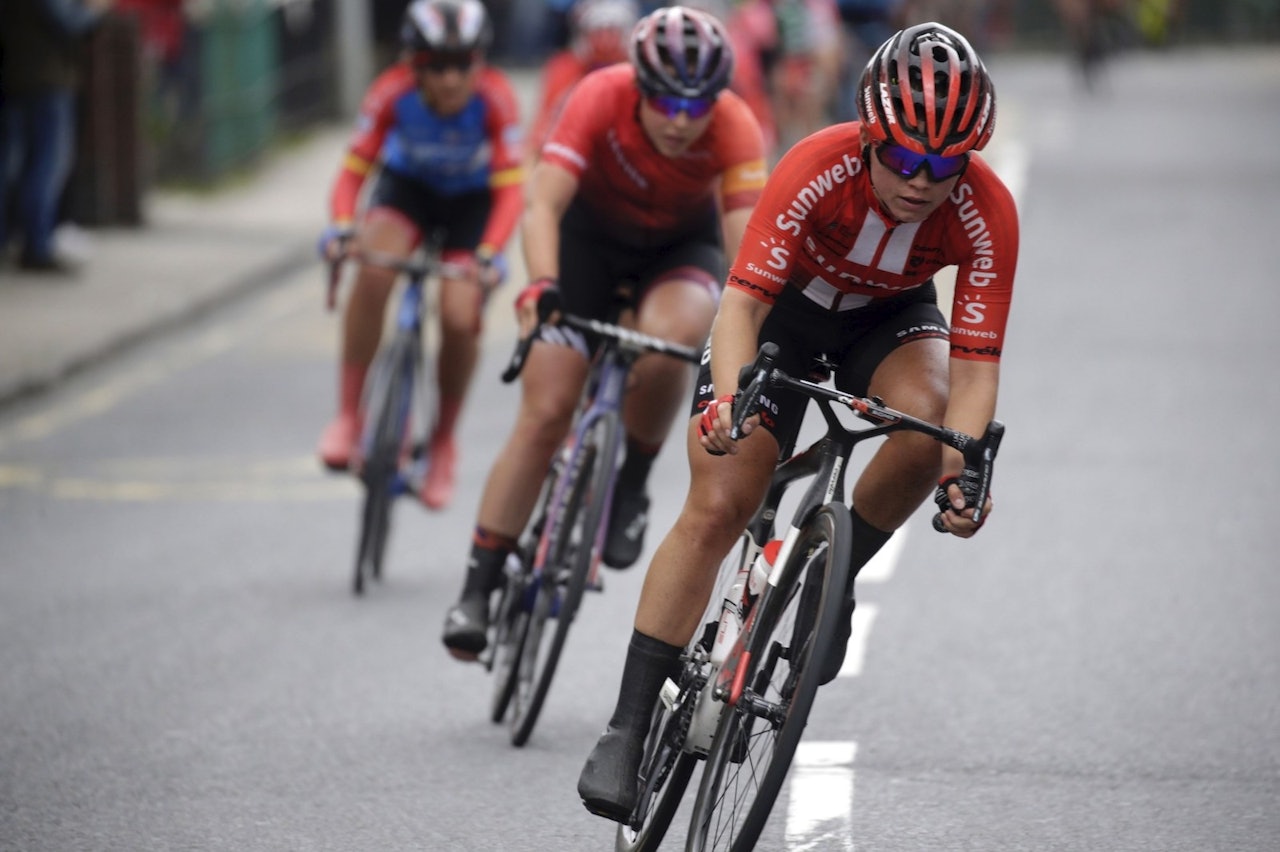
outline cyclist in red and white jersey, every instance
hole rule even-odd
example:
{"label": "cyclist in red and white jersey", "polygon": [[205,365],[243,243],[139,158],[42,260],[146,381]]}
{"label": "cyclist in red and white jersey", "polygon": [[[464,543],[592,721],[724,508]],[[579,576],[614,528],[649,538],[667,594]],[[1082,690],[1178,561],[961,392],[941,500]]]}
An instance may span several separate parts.
{"label": "cyclist in red and white jersey", "polygon": [[[995,412],[999,367],[1018,251],[1018,222],[1012,195],[978,154],[994,130],[995,92],[984,65],[961,34],[932,22],[896,33],[876,51],[862,75],[857,105],[860,121],[831,126],[797,143],[775,168],[752,216],[715,320],[688,430],[691,483],[685,506],[651,562],[638,606],[615,712],[582,771],[578,789],[589,811],[624,822],[636,802],[638,768],[651,709],[664,679],[678,674],[678,657],[697,629],[720,564],[763,498],[782,443],[801,426],[803,398],[772,391],[765,413],[736,444],[728,439],[738,372],[767,340],[779,344],[779,366],[793,375],[807,375],[814,355],[823,353],[833,362],[836,387],[870,396],[917,417],[980,435]],[[964,495],[976,493],[976,473],[965,470],[960,454],[905,430],[886,438],[852,488],[852,572],[856,573],[933,491],[948,531],[962,538],[978,531]],[[937,305],[932,276],[948,265],[957,267],[951,330]],[[844,637],[821,658],[824,682],[840,670],[854,604],[852,579],[847,598]]]}
{"label": "cyclist in red and white jersey", "polygon": [[[490,18],[479,0],[413,0],[405,11],[401,34],[403,58],[374,81],[362,103],[357,127],[331,194],[331,224],[321,241],[321,251],[331,258],[342,241],[354,239],[361,248],[407,258],[427,234],[439,234],[443,260],[467,274],[443,276],[439,293],[441,343],[438,361],[439,410],[420,497],[430,509],[444,508],[453,494],[457,454],[454,431],[478,356],[484,287],[500,279],[501,251],[516,228],[522,204],[521,132],[516,97],[507,77],[484,62],[491,35]],[[382,267],[362,266],[344,312],[338,413],[321,436],[319,454],[327,468],[346,469],[359,436],[358,409],[367,369],[379,345],[385,308],[396,274]],[[377,175],[355,230],[359,196],[370,173]]]}
{"label": "cyclist in red and white jersey", "polygon": [[[533,172],[522,225],[522,245],[531,282],[516,301],[524,333],[536,323],[536,303],[553,296],[568,313],[599,318],[608,314],[617,285],[631,281],[634,324],[641,331],[694,347],[705,342],[718,302],[727,252],[735,252],[766,177],[760,128],[743,101],[727,90],[734,58],[722,23],[706,13],[678,6],[659,9],[637,22],[631,37],[630,62],[594,71],[575,86]],[[521,374],[522,392],[515,425],[490,472],[481,503],[461,598],[447,615],[443,641],[456,658],[471,660],[485,647],[489,594],[500,582],[505,559],[528,520],[555,450],[566,434],[589,367],[587,345],[567,329],[551,328],[532,349]],[[688,367],[674,359],[652,354],[636,362],[623,412],[627,451],[618,476],[603,560],[613,568],[627,567],[638,558],[647,521],[646,483],[651,466],[683,403]]]}
{"label": "cyclist in red and white jersey", "polygon": [[630,34],[639,17],[639,8],[633,0],[579,0],[569,12],[571,33],[569,46],[548,58],[543,69],[540,103],[529,137],[529,155],[536,156],[560,113],[569,92],[588,72],[627,60],[627,48]]}

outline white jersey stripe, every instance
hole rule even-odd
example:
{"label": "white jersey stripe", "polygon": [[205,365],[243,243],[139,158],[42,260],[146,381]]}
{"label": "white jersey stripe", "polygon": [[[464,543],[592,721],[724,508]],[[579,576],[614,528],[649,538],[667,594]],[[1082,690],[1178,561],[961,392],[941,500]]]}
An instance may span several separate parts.
{"label": "white jersey stripe", "polygon": [[878,249],[887,229],[884,222],[874,211],[868,210],[853,246],[844,258],[850,261],[868,267],[872,267]]}
{"label": "white jersey stripe", "polygon": [[900,275],[904,274],[910,251],[921,223],[917,222],[897,226],[890,235],[878,268],[884,271]]}

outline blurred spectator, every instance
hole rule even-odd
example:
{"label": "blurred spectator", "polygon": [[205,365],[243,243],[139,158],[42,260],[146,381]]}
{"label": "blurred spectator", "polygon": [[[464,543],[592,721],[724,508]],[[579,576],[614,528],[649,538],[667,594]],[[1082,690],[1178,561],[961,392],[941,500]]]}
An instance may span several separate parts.
{"label": "blurred spectator", "polygon": [[866,64],[874,52],[898,30],[897,22],[902,0],[837,0],[837,7],[843,28],[843,46],[838,84],[832,109],[834,119],[841,122],[857,120],[855,100],[858,84]]}
{"label": "blurred spectator", "polygon": [[534,159],[557,117],[569,92],[580,79],[592,70],[626,60],[630,34],[639,17],[639,6],[632,0],[579,0],[572,8],[571,22],[572,30],[569,45],[551,56],[543,68],[540,104],[532,126],[527,152],[530,160]]}
{"label": "blurred spectator", "polygon": [[118,13],[137,17],[142,40],[144,65],[155,101],[153,111],[158,115],[179,119],[185,116],[190,99],[189,79],[192,75],[189,58],[195,58],[195,52],[188,47],[188,25],[183,11],[185,0],[115,0],[115,9]]}
{"label": "blurred spectator", "polygon": [[26,270],[67,271],[67,264],[54,253],[54,233],[63,192],[73,164],[75,145],[75,113],[83,36],[97,24],[114,0],[1,0],[0,5],[0,249],[7,248],[10,236],[6,217],[12,208],[17,214],[16,230],[22,234],[22,249],[19,265]]}

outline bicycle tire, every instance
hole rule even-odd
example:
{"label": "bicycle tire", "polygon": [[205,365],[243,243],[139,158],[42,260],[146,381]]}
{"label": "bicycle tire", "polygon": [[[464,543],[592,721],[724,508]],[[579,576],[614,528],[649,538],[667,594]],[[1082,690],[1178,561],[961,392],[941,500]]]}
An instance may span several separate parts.
{"label": "bicycle tire", "polygon": [[519,661],[529,623],[529,613],[524,605],[529,587],[527,566],[530,558],[529,554],[521,554],[521,574],[506,574],[493,622],[494,626],[493,655],[490,662],[494,680],[490,711],[491,721],[496,724],[503,722],[515,691]]}
{"label": "bicycle tire", "polygon": [[[615,460],[608,450],[616,447],[618,421],[605,416],[592,425],[583,436],[576,458],[561,475],[569,477],[561,492],[567,495],[557,520],[544,531],[550,538],[541,572],[530,631],[523,648],[521,670],[516,689],[516,711],[512,721],[511,741],[517,748],[526,744],[544,704],[571,626],[584,593],[598,531],[603,520],[607,486],[614,474],[614,466],[601,460]],[[540,654],[546,621],[554,616],[556,626],[544,653]]]}
{"label": "bicycle tire", "polygon": [[848,572],[852,522],[843,506],[828,506],[817,511],[804,527],[787,560],[777,586],[769,588],[756,604],[760,608],[746,647],[750,655],[743,693],[735,705],[722,712],[698,791],[687,846],[688,852],[747,852],[755,847],[787,774],[819,685],[822,653],[831,645],[837,630]]}
{"label": "bicycle tire", "polygon": [[360,475],[365,490],[353,583],[354,594],[362,596],[368,579],[380,579],[390,527],[390,515],[399,473],[399,459],[408,424],[413,384],[413,344],[407,336],[397,336],[392,340],[374,368],[370,392],[365,406],[366,416],[365,428],[372,436],[368,452],[362,460]]}

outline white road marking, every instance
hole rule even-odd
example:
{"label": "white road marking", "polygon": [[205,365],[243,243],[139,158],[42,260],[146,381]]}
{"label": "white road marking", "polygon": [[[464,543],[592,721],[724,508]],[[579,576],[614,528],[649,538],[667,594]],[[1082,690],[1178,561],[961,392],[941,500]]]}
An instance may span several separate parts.
{"label": "white road marking", "polygon": [[878,612],[878,605],[859,601],[856,607],[851,620],[852,629],[843,664],[837,677],[852,677],[861,674],[870,633]]}
{"label": "white road marking", "polygon": [[873,583],[882,583],[887,581],[892,575],[902,551],[908,534],[908,528],[904,526],[897,531],[881,549],[858,573],[856,584]]}
{"label": "white road marking", "polygon": [[798,745],[793,763],[790,782],[785,839],[787,852],[797,852],[842,850],[850,852],[854,849],[852,831],[851,804],[854,793],[854,775],[853,766],[857,748],[854,742],[801,741]]}

